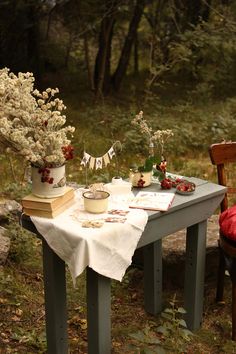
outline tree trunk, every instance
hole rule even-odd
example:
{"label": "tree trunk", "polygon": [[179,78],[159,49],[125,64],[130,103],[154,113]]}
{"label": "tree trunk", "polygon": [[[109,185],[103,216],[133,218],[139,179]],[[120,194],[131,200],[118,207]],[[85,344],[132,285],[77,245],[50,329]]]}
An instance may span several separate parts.
{"label": "tree trunk", "polygon": [[90,55],[89,51],[89,47],[87,34],[85,31],[84,38],[84,44],[85,60],[87,69],[88,77],[88,82],[89,80],[91,90],[94,91],[95,87],[94,86],[94,80],[91,67]]}
{"label": "tree trunk", "polygon": [[201,6],[201,0],[188,0],[187,16],[188,22],[189,23],[195,25],[197,25],[199,21]]}
{"label": "tree trunk", "polygon": [[213,2],[210,0],[186,0],[185,5],[187,10],[186,11],[187,26],[187,28],[189,24],[196,26],[201,20],[206,21],[208,21],[210,13],[211,2]]}
{"label": "tree trunk", "polygon": [[153,3],[151,8],[150,9],[149,13],[146,13],[146,18],[149,24],[151,29],[150,42],[150,60],[149,65],[151,69],[155,63],[155,57],[156,47],[160,45],[157,41],[157,34],[158,34],[160,30],[159,25],[160,27],[160,18],[162,14],[163,5],[163,1],[162,0],[158,0],[158,1]]}
{"label": "tree trunk", "polygon": [[122,80],[126,72],[130,57],[132,46],[134,42],[138,26],[140,22],[143,12],[145,5],[145,0],[137,0],[132,19],[131,20],[129,27],[128,33],[126,37],[117,68],[114,74],[113,75],[112,80],[113,88],[117,91],[119,90]]}
{"label": "tree trunk", "polygon": [[69,33],[69,39],[67,43],[65,52],[64,67],[66,69],[68,69],[69,65],[69,61],[70,55],[72,49],[73,39],[73,34],[71,33]]}
{"label": "tree trunk", "polygon": [[203,21],[207,22],[209,20],[210,14],[211,5],[212,1],[211,0],[207,0],[205,4],[205,0],[204,2],[201,16],[203,20]]}
{"label": "tree trunk", "polygon": [[0,4],[0,66],[2,67],[6,66],[15,72],[22,71],[33,71],[37,76],[39,63],[39,53],[38,46],[39,42],[38,9],[37,1],[31,4],[23,4],[19,5],[17,1],[12,1],[12,2]]}
{"label": "tree trunk", "polygon": [[99,47],[95,62],[94,79],[95,92],[96,98],[100,98],[109,91],[111,78],[110,71],[111,44],[113,35],[113,29],[115,21],[115,13],[117,8],[118,2],[114,1],[110,9],[108,14],[104,18],[101,23],[101,27],[99,37]]}
{"label": "tree trunk", "polygon": [[30,67],[26,70],[32,70],[36,79],[36,80],[40,80],[40,49],[39,51],[40,38],[39,23],[38,6],[36,6],[32,3],[29,7],[28,12],[28,17],[29,25],[27,31],[27,55],[29,66]]}
{"label": "tree trunk", "polygon": [[134,42],[134,74],[137,75],[138,75],[139,71],[139,62],[138,47],[138,35],[136,31],[136,34]]}
{"label": "tree trunk", "polygon": [[45,40],[48,40],[49,39],[49,35],[51,27],[52,19],[54,13],[57,9],[58,8],[58,4],[56,3],[51,9],[48,14],[47,22],[46,27],[45,36]]}

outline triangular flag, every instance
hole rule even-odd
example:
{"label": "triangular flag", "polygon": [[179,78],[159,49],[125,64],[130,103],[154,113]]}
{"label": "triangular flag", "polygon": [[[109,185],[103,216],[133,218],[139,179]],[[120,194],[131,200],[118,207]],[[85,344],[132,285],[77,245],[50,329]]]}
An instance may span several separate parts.
{"label": "triangular flag", "polygon": [[91,156],[90,158],[89,167],[91,169],[95,168],[94,167],[95,162],[95,158]]}
{"label": "triangular flag", "polygon": [[97,170],[98,169],[102,169],[102,157],[97,157],[95,160],[95,169]]}
{"label": "triangular flag", "polygon": [[81,160],[81,165],[85,166],[88,162],[91,156],[87,153],[84,151],[84,155],[82,161]]}
{"label": "triangular flag", "polygon": [[115,151],[113,147],[113,146],[109,149],[108,153],[111,160],[114,155],[115,157]]}
{"label": "triangular flag", "polygon": [[103,156],[104,165],[107,166],[108,165],[110,161],[108,153],[107,153],[104,155]]}

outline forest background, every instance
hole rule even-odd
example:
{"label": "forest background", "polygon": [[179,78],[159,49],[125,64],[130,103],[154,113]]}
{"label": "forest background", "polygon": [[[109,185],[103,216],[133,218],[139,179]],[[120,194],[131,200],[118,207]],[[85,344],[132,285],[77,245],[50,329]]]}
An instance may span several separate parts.
{"label": "forest background", "polygon": [[[117,172],[126,178],[130,165],[143,160],[148,151],[142,137],[129,123],[141,109],[145,118],[154,129],[173,129],[174,137],[167,143],[166,152],[169,170],[182,175],[200,177],[215,181],[216,177],[208,156],[208,148],[211,143],[236,139],[236,1],[231,0],[12,0],[5,0],[0,2],[0,68],[7,67],[15,73],[31,71],[36,76],[36,88],[58,87],[67,109],[66,113],[68,123],[76,126],[73,144],[75,148],[75,159],[67,165],[69,180],[84,184],[84,171],[79,167],[84,148],[94,156],[102,156],[115,140],[120,140],[123,147],[117,161],[100,171],[90,172],[89,180],[108,182]],[[19,200],[29,187],[23,178],[22,162],[15,156],[6,156],[4,150],[0,148],[1,195]],[[22,270],[28,274],[32,285],[32,274],[24,270],[28,263],[34,270],[41,266],[25,256],[27,248],[33,247],[27,235],[21,234],[15,237],[15,248],[0,283],[5,292],[6,281],[13,293],[20,292],[12,286],[23,281],[14,271],[15,262],[20,262]],[[24,327],[2,330],[8,340],[9,352],[26,345],[28,352],[36,346],[39,353],[46,343],[38,334],[43,328],[40,320],[37,329],[31,332]],[[19,239],[27,245],[24,249],[19,246]],[[3,300],[12,294],[3,293]],[[84,325],[80,320],[76,326]]]}

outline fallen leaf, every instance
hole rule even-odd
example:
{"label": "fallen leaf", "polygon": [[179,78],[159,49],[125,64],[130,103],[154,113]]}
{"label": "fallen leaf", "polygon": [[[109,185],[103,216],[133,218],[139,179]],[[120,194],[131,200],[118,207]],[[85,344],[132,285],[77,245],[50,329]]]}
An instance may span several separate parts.
{"label": "fallen leaf", "polygon": [[19,317],[15,315],[16,316],[11,317],[11,320],[15,322],[16,322],[20,321],[20,317]]}
{"label": "fallen leaf", "polygon": [[24,310],[22,310],[18,308],[18,309],[15,310],[15,314],[20,317],[21,315],[22,317],[23,311]]}
{"label": "fallen leaf", "polygon": [[0,304],[3,304],[7,302],[7,299],[3,298],[0,298]]}

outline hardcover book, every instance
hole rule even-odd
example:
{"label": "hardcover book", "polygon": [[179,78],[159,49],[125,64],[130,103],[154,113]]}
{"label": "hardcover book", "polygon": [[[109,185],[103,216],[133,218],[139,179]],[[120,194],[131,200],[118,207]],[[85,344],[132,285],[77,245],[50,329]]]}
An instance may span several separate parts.
{"label": "hardcover book", "polygon": [[74,204],[74,198],[71,198],[71,199],[67,201],[63,204],[58,207],[54,210],[47,210],[28,208],[23,207],[23,213],[29,216],[36,216],[48,218],[53,218],[57,216],[70,207]]}
{"label": "hardcover book", "polygon": [[166,211],[168,210],[172,203],[174,199],[175,195],[175,193],[169,192],[149,192],[141,191],[137,193],[137,195],[133,198],[132,198],[129,204],[130,209],[131,208],[138,208],[147,210]]}
{"label": "hardcover book", "polygon": [[63,205],[68,201],[74,198],[74,189],[70,187],[67,187],[64,195],[60,196],[61,197],[49,198],[41,198],[37,197],[32,194],[30,194],[22,198],[21,203],[23,208],[39,210],[47,211],[51,212],[55,210]]}

